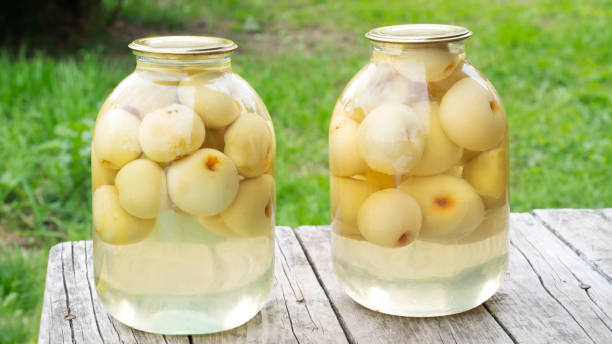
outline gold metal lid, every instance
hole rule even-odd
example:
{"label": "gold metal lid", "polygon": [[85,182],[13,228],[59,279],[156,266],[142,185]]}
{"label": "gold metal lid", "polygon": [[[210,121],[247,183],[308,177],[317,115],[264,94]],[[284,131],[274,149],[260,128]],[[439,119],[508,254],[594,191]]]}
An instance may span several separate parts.
{"label": "gold metal lid", "polygon": [[238,47],[236,43],[228,39],[218,37],[206,36],[161,36],[157,37],[151,37],[136,39],[127,46],[136,53],[158,55],[188,55],[192,56],[220,54],[232,52]]}
{"label": "gold metal lid", "polygon": [[397,25],[375,28],[366,33],[365,37],[372,41],[387,43],[439,43],[460,41],[468,38],[472,35],[471,31],[463,27],[450,25],[438,24],[406,24],[404,25]]}

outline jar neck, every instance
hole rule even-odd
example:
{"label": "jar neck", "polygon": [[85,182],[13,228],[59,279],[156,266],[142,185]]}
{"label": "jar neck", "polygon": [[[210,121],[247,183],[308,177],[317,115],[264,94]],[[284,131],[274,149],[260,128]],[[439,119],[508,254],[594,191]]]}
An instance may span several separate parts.
{"label": "jar neck", "polygon": [[422,53],[427,51],[442,50],[446,50],[453,54],[461,55],[465,55],[464,45],[462,41],[447,43],[394,43],[378,42],[372,41],[372,59],[385,56],[408,56]]}
{"label": "jar neck", "polygon": [[225,70],[231,70],[231,53],[225,53],[227,54],[205,55],[199,55],[195,56],[185,55],[160,55],[136,54],[136,69],[154,70],[155,69],[177,69],[175,70],[188,69]]}

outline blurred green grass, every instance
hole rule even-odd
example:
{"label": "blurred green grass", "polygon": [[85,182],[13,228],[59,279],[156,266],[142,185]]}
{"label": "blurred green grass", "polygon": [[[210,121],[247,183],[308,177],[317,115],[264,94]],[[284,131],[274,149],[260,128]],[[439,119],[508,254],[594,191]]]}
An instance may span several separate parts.
{"label": "blurred green grass", "polygon": [[[261,94],[275,122],[278,142],[278,206],[277,223],[291,226],[328,223],[327,126],[335,100],[350,78],[367,62],[370,47],[362,34],[372,27],[401,23],[435,22],[465,25],[475,32],[466,44],[467,56],[496,86],[505,103],[511,129],[511,206],[513,211],[560,207],[593,208],[611,206],[612,188],[610,167],[612,158],[612,54],[612,31],[608,26],[612,5],[609,1],[576,2],[572,1],[386,1],[383,5],[370,2],[334,1],[275,1],[274,5],[262,0],[211,2],[203,6],[197,0],[163,1],[125,0],[118,26],[84,44],[84,48],[54,56],[24,48],[20,53],[0,48],[0,234],[0,262],[0,342],[36,341],[48,246],[62,240],[88,239],[90,235],[89,139],[97,110],[112,88],[134,68],[134,60],[124,45],[136,36],[170,32],[225,35],[235,39],[242,49],[234,56],[234,68]],[[115,1],[103,1],[110,9]]]}

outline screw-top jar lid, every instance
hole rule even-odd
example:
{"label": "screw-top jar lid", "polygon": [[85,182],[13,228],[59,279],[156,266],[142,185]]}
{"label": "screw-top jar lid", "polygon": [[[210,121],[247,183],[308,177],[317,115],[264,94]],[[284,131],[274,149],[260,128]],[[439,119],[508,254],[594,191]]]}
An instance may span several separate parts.
{"label": "screw-top jar lid", "polygon": [[156,55],[207,55],[229,53],[238,48],[236,43],[228,39],[218,37],[206,36],[160,36],[158,37],[151,37],[136,39],[127,46],[136,53],[140,53]]}
{"label": "screw-top jar lid", "polygon": [[397,25],[375,28],[366,33],[365,37],[372,41],[387,43],[437,43],[461,41],[468,38],[472,35],[471,31],[463,27],[450,25],[438,24],[406,24],[404,25]]}

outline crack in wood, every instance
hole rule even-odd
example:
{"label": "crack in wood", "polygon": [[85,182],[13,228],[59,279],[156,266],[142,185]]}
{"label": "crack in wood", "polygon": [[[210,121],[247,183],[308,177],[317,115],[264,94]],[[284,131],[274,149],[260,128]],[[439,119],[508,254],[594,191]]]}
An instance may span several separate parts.
{"label": "crack in wood", "polygon": [[[612,319],[608,315],[604,309],[593,299],[589,290],[592,286],[588,286],[588,288],[584,287],[585,283],[564,263],[560,262],[575,279],[578,283],[580,287],[584,292],[594,306],[598,308],[601,313],[610,321],[612,322]],[[594,313],[603,325],[612,333],[612,328],[608,325],[606,321],[604,321],[596,311]]]}
{"label": "crack in wood", "polygon": [[279,283],[280,289],[281,287],[281,292],[283,296],[283,300],[285,308],[288,318],[291,330],[294,337],[298,344],[300,343],[300,342],[295,332],[292,319],[291,314],[288,308],[287,301],[287,299],[284,288],[283,288],[282,284]]}
{"label": "crack in wood", "polygon": [[128,327],[133,338],[134,338],[135,342],[138,342],[136,334],[134,331],[135,330],[130,327]]}
{"label": "crack in wood", "polygon": [[284,275],[287,280],[293,294],[296,299],[303,299],[303,296],[300,292],[300,295],[298,296],[293,286],[292,280],[293,280],[289,275],[285,267],[288,266],[287,258],[286,257],[282,249],[278,243],[277,242],[278,249],[281,254],[283,258],[281,263],[281,267]]}
{"label": "crack in wood", "polygon": [[305,246],[299,233],[293,232],[301,248],[304,253],[307,260],[312,269],[319,284],[323,290],[337,319],[344,334],[347,340],[351,344],[357,343],[353,337],[348,329],[345,321],[338,309],[337,306],[331,297],[329,291],[323,282],[319,272],[308,250]]}
{"label": "crack in wood", "polygon": [[[70,256],[72,267],[72,273],[75,285],[73,286],[78,288],[77,283],[76,273],[76,269],[74,261],[74,242],[70,242],[70,247],[71,249]],[[83,335],[83,330],[82,326],[79,326],[79,329],[81,334],[80,338],[85,338],[84,333]],[[78,320],[81,321],[82,318]],[[76,318],[76,316],[73,317]]]}
{"label": "crack in wood", "polygon": [[[287,303],[287,298],[284,287],[283,287],[282,283],[278,283],[280,288],[283,296],[283,300],[285,308],[288,318],[290,326],[293,336],[297,342],[300,343],[296,333],[293,325],[293,321]],[[281,255],[283,257],[281,263],[281,269],[293,294],[296,299],[298,298],[296,294],[288,274],[285,267],[287,264],[287,260],[282,249],[278,243],[276,244]]]}
{"label": "crack in wood", "polygon": [[601,267],[592,260],[587,257],[586,254],[576,247],[568,240],[562,235],[546,221],[537,214],[537,213],[533,211],[529,213],[539,223],[547,229],[552,233],[567,246],[582,260],[587,264],[594,270],[601,275],[610,283],[612,283],[612,276],[608,275]]}
{"label": "crack in wood", "polygon": [[[605,316],[608,320],[612,321],[612,320],[605,311],[592,297],[589,291],[587,290],[585,290],[585,292],[587,296],[591,301]],[[610,332],[612,332],[612,328],[598,315],[600,314],[594,313],[596,314],[598,318]]]}
{"label": "crack in wood", "polygon": [[512,342],[518,344],[517,340],[505,325],[495,314],[490,308],[490,307],[486,302],[482,304],[484,308],[492,317],[495,321],[502,329],[510,339]]}
{"label": "crack in wood", "polygon": [[[122,339],[119,333],[119,332],[116,327],[114,322],[110,316],[108,314],[107,317],[110,323],[118,337],[121,343],[125,343]],[[135,341],[135,336],[134,339]]]}
{"label": "crack in wood", "polygon": [[[63,260],[64,252],[64,247],[67,245],[62,243],[61,248],[61,253],[60,257],[62,270],[62,280],[65,294],[66,298],[66,306],[68,314],[70,314],[71,313],[70,306],[69,294],[66,282],[65,273],[64,258]],[[68,320],[71,331],[71,335],[72,343],[76,343],[76,339],[74,333],[73,324],[71,319]]]}
{"label": "crack in wood", "polygon": [[290,265],[289,264],[284,251],[282,247],[277,243],[278,249],[283,257],[281,267],[285,276],[289,283],[289,285],[298,303],[303,304],[311,322],[317,329],[321,328],[314,320],[311,314],[307,303],[304,299],[303,292],[298,284],[295,285],[299,291],[299,295],[296,293],[292,282],[292,278],[289,277],[289,275],[294,276],[288,273],[285,267]]}
{"label": "crack in wood", "polygon": [[[546,293],[562,307],[566,312],[582,330],[586,336],[590,339],[591,342],[596,343],[585,328],[583,326],[576,318],[567,308],[548,288],[545,284],[542,277],[540,273],[536,270],[531,261],[527,256],[517,245],[510,241],[510,245],[512,245],[522,256],[526,261],[528,265],[531,269],[536,275],[540,284]],[[536,250],[535,246],[533,246]]]}
{"label": "crack in wood", "polygon": [[[105,341],[102,334],[97,316],[94,304],[94,299],[92,291],[91,283],[89,277],[89,267],[87,263],[88,252],[87,249],[87,245],[88,244],[84,243],[84,251],[85,253],[84,258],[84,262],[86,278],[89,293],[90,299],[90,303],[92,310],[93,315],[98,333],[103,344]],[[73,256],[73,261],[74,259],[74,254]],[[121,341],[121,338],[118,339]]]}

